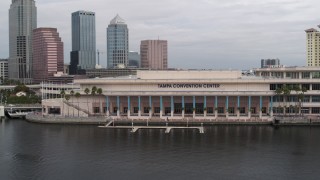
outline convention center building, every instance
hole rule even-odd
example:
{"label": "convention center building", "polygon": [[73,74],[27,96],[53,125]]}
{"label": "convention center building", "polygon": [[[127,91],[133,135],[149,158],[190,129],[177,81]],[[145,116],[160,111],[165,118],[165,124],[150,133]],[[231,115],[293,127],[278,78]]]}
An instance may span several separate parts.
{"label": "convention center building", "polygon": [[[67,100],[61,96],[61,98],[48,99],[44,98],[43,103],[44,115],[55,114],[63,115],[86,116],[102,115],[117,118],[140,119],[160,118],[161,119],[185,119],[189,118],[200,119],[215,119],[219,118],[228,119],[254,119],[268,120],[277,115],[299,115],[318,116],[320,112],[320,68],[312,67],[282,67],[280,68],[267,68],[255,69],[253,74],[248,74],[241,71],[225,70],[163,70],[159,71],[145,70],[137,71],[136,75],[132,76],[86,79],[75,80],[74,82],[77,86],[76,92],[80,93],[79,97],[73,96],[74,92],[71,93],[71,99]],[[45,97],[54,92],[49,90],[47,86],[43,86],[42,91]],[[101,92],[94,91],[92,94],[92,88],[101,90]],[[56,94],[62,89],[56,89]],[[65,92],[70,95],[70,89]]]}

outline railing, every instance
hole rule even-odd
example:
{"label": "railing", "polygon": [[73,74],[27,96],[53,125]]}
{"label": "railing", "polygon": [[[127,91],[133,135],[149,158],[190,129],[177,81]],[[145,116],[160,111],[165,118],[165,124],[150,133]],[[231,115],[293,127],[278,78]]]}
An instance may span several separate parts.
{"label": "railing", "polygon": [[5,106],[6,109],[10,108],[14,109],[29,108],[35,108],[39,109],[37,108],[42,108],[42,105],[40,104],[6,104],[2,106]]}
{"label": "railing", "polygon": [[66,101],[63,101],[64,104],[65,102],[65,104],[74,108],[79,111],[81,111],[89,115],[94,115],[91,113],[87,110],[83,109],[78,106],[73,104]]}

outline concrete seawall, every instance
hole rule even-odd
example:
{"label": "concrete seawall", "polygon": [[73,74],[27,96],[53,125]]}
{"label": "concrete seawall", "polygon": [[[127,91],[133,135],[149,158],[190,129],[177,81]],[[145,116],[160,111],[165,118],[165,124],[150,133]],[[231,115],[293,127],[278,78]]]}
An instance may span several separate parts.
{"label": "concrete seawall", "polygon": [[282,125],[320,125],[320,117],[314,117],[316,116],[311,117],[303,116],[278,116],[277,118],[276,116],[273,122],[273,125],[281,126]]}
{"label": "concrete seawall", "polygon": [[98,125],[105,124],[106,122],[106,118],[100,117],[89,117],[91,118],[85,117],[79,117],[81,118],[75,117],[56,117],[52,116],[48,117],[39,115],[27,115],[26,118],[27,121],[35,123],[54,124],[77,124]]}
{"label": "concrete seawall", "polygon": [[[204,125],[228,124],[233,125],[268,125],[272,124],[272,121],[268,120],[253,119],[247,120],[239,120],[235,119],[233,120],[219,119],[213,120],[203,119],[205,120],[197,119],[174,119],[166,120],[158,118],[153,118],[148,120],[144,119],[140,119],[132,120],[124,118],[117,119],[113,119],[116,125],[132,125],[133,122],[135,126],[136,125],[164,125],[167,123],[171,125],[201,125],[201,123]],[[105,124],[112,119],[103,116],[97,117],[62,117],[34,115],[32,114],[26,116],[26,120],[30,122],[36,123],[59,124],[87,124],[98,125]]]}

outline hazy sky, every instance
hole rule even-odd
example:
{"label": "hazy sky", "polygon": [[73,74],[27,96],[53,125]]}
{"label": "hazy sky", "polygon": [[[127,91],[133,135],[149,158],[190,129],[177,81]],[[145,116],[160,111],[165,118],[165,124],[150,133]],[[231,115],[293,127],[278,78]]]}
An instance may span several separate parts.
{"label": "hazy sky", "polygon": [[[57,27],[64,44],[65,62],[69,62],[71,46],[71,13],[81,9],[96,12],[97,49],[106,53],[106,28],[112,18],[118,13],[127,22],[129,29],[129,50],[134,51],[139,51],[140,41],[146,39],[163,39],[168,40],[169,62],[169,67],[212,69],[247,69],[260,66],[260,59],[265,58],[279,58],[282,64],[305,66],[305,34],[304,30],[312,27],[316,28],[320,21],[319,9],[320,5],[320,0],[216,0],[89,0],[36,0],[38,19],[38,27]],[[4,58],[8,57],[8,10],[12,0],[1,0],[0,5],[0,57]],[[99,60],[106,65],[106,55],[102,54]]]}

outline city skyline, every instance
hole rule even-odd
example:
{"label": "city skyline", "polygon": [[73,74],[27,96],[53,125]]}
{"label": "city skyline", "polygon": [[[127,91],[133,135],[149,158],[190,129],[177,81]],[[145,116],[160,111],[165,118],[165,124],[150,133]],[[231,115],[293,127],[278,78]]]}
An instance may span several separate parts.
{"label": "city skyline", "polygon": [[[105,36],[105,29],[112,17],[116,14],[120,14],[125,19],[130,28],[129,51],[139,51],[139,44],[141,40],[150,39],[165,39],[170,41],[168,49],[169,67],[188,68],[223,68],[246,69],[259,66],[261,58],[280,58],[283,65],[290,65],[305,66],[306,56],[305,51],[305,29],[316,28],[320,21],[316,16],[317,12],[317,7],[320,3],[314,0],[310,0],[303,2],[297,2],[293,0],[285,0],[279,1],[269,0],[262,2],[258,2],[251,0],[241,0],[224,2],[214,1],[196,1],[172,2],[167,0],[155,3],[147,1],[132,2],[126,1],[91,1],[86,0],[75,3],[71,1],[55,1],[37,2],[38,18],[38,26],[57,27],[65,44],[64,54],[71,51],[71,32],[70,13],[83,9],[96,12],[97,23],[97,49],[104,51],[106,47]],[[9,56],[8,43],[8,27],[3,25],[0,29],[1,50],[0,55],[3,59]],[[2,16],[1,23],[8,24],[8,11],[11,1],[0,2],[1,7],[0,12]],[[102,66],[106,66],[106,52],[100,56]],[[46,10],[55,8],[57,11],[54,16]],[[70,57],[65,54],[65,62],[70,62]],[[140,11],[141,7],[146,7],[144,11]],[[161,7],[156,9],[151,7]]]}

